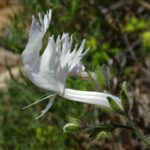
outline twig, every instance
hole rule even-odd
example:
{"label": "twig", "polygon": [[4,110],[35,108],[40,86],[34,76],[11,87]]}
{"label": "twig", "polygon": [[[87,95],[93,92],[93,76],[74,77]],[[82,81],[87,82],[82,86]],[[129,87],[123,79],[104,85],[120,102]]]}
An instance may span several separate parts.
{"label": "twig", "polygon": [[147,2],[143,0],[138,0],[138,4],[139,2],[144,8],[149,9],[150,9],[150,3]]}
{"label": "twig", "polygon": [[130,43],[129,42],[127,35],[122,31],[122,30],[121,28],[121,32],[125,43],[127,47],[127,49],[131,55],[134,60],[137,61],[137,58],[134,53]]}
{"label": "twig", "polygon": [[88,125],[88,127],[84,130],[88,130],[97,129],[95,128],[100,129],[106,129],[107,127],[111,127],[113,130],[117,128],[122,128],[132,130],[132,128],[130,126],[118,124],[113,123],[111,124],[97,125]]}
{"label": "twig", "polygon": [[130,5],[131,4],[135,1],[133,0],[129,1],[120,1],[114,4],[110,5],[110,7],[109,8],[105,8],[102,6],[99,7],[101,11],[101,13],[105,15],[106,14],[110,11],[112,11],[118,9],[122,7],[126,4]]}

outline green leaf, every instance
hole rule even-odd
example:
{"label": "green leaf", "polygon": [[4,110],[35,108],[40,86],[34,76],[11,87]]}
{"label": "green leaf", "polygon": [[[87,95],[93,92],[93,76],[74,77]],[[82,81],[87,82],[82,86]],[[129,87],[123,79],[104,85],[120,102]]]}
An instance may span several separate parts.
{"label": "green leaf", "polygon": [[122,89],[120,93],[121,102],[123,107],[126,114],[128,114],[128,113],[130,109],[130,103],[129,98],[127,92],[126,82],[124,81],[122,85]]}
{"label": "green leaf", "polygon": [[106,86],[106,81],[104,75],[103,68],[101,66],[97,66],[95,71],[96,77],[97,80],[99,85],[101,88],[102,89],[104,89]]}
{"label": "green leaf", "polygon": [[111,97],[107,97],[109,103],[112,109],[115,113],[124,114],[122,110],[119,106],[115,101],[115,99],[114,101]]}
{"label": "green leaf", "polygon": [[120,94],[121,102],[124,109],[125,113],[128,113],[130,108],[130,104],[128,96],[125,90],[122,90]]}

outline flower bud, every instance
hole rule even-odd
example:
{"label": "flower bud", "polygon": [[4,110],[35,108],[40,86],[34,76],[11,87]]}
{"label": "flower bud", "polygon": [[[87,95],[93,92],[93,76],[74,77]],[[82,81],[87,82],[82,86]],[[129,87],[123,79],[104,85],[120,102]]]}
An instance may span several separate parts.
{"label": "flower bud", "polygon": [[112,135],[109,131],[104,131],[104,130],[100,132],[99,132],[96,137],[97,141],[98,140],[110,139]]}
{"label": "flower bud", "polygon": [[63,127],[63,131],[66,132],[74,132],[78,131],[82,129],[82,125],[79,123],[68,123]]}

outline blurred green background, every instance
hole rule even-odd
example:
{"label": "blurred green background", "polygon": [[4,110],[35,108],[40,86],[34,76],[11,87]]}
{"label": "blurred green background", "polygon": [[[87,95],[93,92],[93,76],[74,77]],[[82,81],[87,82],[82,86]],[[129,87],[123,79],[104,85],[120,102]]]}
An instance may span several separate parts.
{"label": "blurred green background", "polygon": [[[53,9],[51,22],[47,36],[52,35],[56,36],[65,32],[73,35],[75,42],[80,43],[84,37],[87,41],[85,46],[90,48],[89,52],[83,61],[88,70],[94,70],[97,65],[106,64],[112,68],[113,72],[116,76],[114,79],[117,83],[113,91],[117,96],[120,83],[124,80],[127,80],[134,107],[132,111],[133,116],[140,122],[140,126],[147,135],[150,131],[149,126],[149,118],[144,116],[145,112],[141,114],[139,106],[140,92],[150,96],[148,91],[150,86],[149,78],[150,64],[149,56],[150,52],[150,4],[148,0],[92,0],[4,0],[0,6],[0,11],[4,10],[6,7],[19,6],[19,9],[12,18],[8,26],[1,30],[0,39],[0,47],[4,48],[8,51],[20,55],[24,49],[28,40],[28,34],[31,23],[31,15],[35,15],[39,12],[43,13],[50,9]],[[70,134],[64,133],[62,129],[67,121],[66,116],[72,116],[81,119],[90,123],[103,123],[103,121],[115,120],[123,122],[118,116],[113,116],[104,112],[100,109],[90,105],[73,102],[68,101],[59,97],[58,96],[52,107],[46,115],[37,120],[34,119],[46,105],[48,101],[46,100],[26,110],[22,110],[21,108],[33,102],[48,92],[35,87],[27,78],[21,70],[17,76],[11,74],[11,66],[6,63],[6,67],[12,77],[7,83],[7,88],[0,91],[0,150],[86,150],[127,150],[146,149],[131,133],[124,130],[119,130],[113,135],[113,139],[109,140],[99,141],[89,139],[86,133],[83,132],[74,134]],[[71,76],[67,82],[67,87],[83,90],[95,90],[91,81],[84,81]],[[146,101],[147,108],[143,109],[149,109],[149,100],[146,99],[142,104]],[[18,69],[22,66],[19,61],[16,65]],[[48,38],[44,38],[43,50]],[[1,70],[0,79],[3,72]],[[136,93],[136,90],[141,91]]]}

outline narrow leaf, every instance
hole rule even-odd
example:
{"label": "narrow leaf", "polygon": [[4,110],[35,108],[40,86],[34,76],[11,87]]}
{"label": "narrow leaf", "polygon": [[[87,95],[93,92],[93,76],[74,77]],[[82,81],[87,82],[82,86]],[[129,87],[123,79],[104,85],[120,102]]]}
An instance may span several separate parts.
{"label": "narrow leaf", "polygon": [[128,114],[128,113],[130,109],[130,103],[129,98],[127,92],[127,87],[126,82],[125,80],[122,84],[122,89],[120,93],[120,97],[122,105],[126,114]]}
{"label": "narrow leaf", "polygon": [[123,89],[122,88],[120,95],[121,102],[124,109],[125,113],[128,113],[130,108],[130,104],[128,96],[125,90]]}

